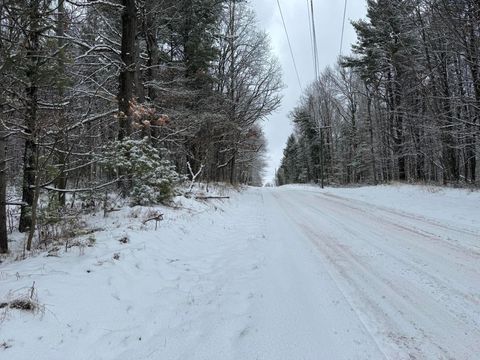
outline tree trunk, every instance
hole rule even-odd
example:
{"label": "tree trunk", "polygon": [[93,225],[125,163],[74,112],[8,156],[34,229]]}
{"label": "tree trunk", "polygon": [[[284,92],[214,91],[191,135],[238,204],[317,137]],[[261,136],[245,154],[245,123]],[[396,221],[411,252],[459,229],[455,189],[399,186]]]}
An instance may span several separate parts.
{"label": "tree trunk", "polygon": [[[156,68],[158,65],[159,55],[159,51],[157,41],[157,37],[154,26],[152,9],[147,8],[144,20],[144,35],[145,39],[146,49],[148,56],[146,74],[146,78],[147,82],[153,82],[156,76]],[[157,95],[155,87],[150,84],[148,87],[147,92],[150,101],[154,101]]]}
{"label": "tree trunk", "polygon": [[[61,102],[64,97],[65,65],[65,51],[63,47],[65,42],[63,38],[65,34],[64,30],[65,24],[65,15],[64,0],[58,0],[57,15],[57,24],[56,33],[58,38],[57,41],[58,53],[57,60],[59,80],[57,85],[58,89],[59,102]],[[67,181],[67,174],[64,172],[67,160],[66,153],[68,141],[67,135],[63,133],[66,126],[65,112],[62,106],[59,112],[59,125],[60,135],[63,139],[58,142],[59,146],[58,159],[58,163],[60,166],[60,173],[56,182],[57,189],[66,189]],[[64,207],[66,199],[66,192],[59,191],[58,196],[59,206]]]}
{"label": "tree trunk", "polygon": [[119,93],[118,97],[119,117],[119,127],[118,140],[122,140],[130,135],[132,127],[130,109],[134,94],[136,66],[135,67],[136,53],[136,42],[135,42],[137,26],[136,0],[121,0],[124,7],[121,18],[122,28],[121,53],[122,67],[119,78]]}
{"label": "tree trunk", "polygon": [[472,17],[471,19],[472,25],[470,25],[470,39],[467,53],[468,62],[472,76],[476,103],[473,110],[474,116],[472,120],[473,125],[469,127],[469,131],[470,135],[469,140],[470,142],[467,147],[468,163],[472,183],[475,184],[476,180],[477,150],[477,138],[478,124],[480,121],[480,63],[477,44],[479,35],[475,31],[473,24],[478,23],[480,16],[480,7],[477,3],[477,18],[473,17],[474,10],[472,9],[470,16]]}
{"label": "tree trunk", "polygon": [[369,128],[370,146],[371,158],[372,170],[372,174],[375,186],[377,184],[376,163],[374,147],[373,121],[372,116],[371,106],[372,100],[371,95],[369,91],[367,91],[367,111]]}
{"label": "tree trunk", "polygon": [[[235,12],[236,10],[235,1],[230,0],[229,6],[230,16],[230,32],[229,36],[230,54],[230,68],[229,75],[230,79],[229,92],[229,97],[231,109],[230,120],[235,128],[236,128],[238,119],[237,120],[236,105],[236,90],[235,92],[236,80],[235,76],[236,74],[236,46],[235,39],[236,31],[235,24],[236,16]],[[235,183],[235,173],[237,150],[237,140],[235,135],[233,139],[234,140],[233,145],[234,148],[232,158],[230,165],[230,183],[233,184]],[[234,129],[233,133],[237,134],[237,130]]]}
{"label": "tree trunk", "polygon": [[8,253],[7,221],[6,210],[6,187],[7,183],[6,174],[7,167],[6,160],[7,140],[3,133],[0,133],[0,253]]}
{"label": "tree trunk", "polygon": [[25,232],[31,227],[32,221],[31,211],[34,200],[34,190],[36,174],[37,170],[35,165],[35,161],[37,149],[36,139],[37,135],[38,86],[39,66],[40,30],[38,24],[40,18],[39,9],[39,0],[31,1],[31,6],[29,13],[30,26],[26,43],[28,63],[26,73],[28,84],[25,90],[26,96],[26,103],[25,126],[26,137],[24,153],[23,180],[22,201],[24,204],[21,208],[19,227],[19,232]]}
{"label": "tree trunk", "polygon": [[[35,234],[35,229],[37,225],[37,216],[38,202],[40,194],[40,176],[37,172],[35,179],[35,182],[33,192],[33,202],[31,208],[31,221],[28,233],[26,248],[27,251],[30,251],[32,246],[33,238]],[[35,164],[37,169],[42,167],[38,166],[39,162],[38,152],[35,157]]]}
{"label": "tree trunk", "polygon": [[444,183],[445,184],[449,181],[453,181],[458,182],[460,177],[459,169],[455,147],[456,147],[456,143],[453,131],[455,125],[453,119],[451,103],[451,96],[450,85],[447,66],[448,66],[446,53],[442,53],[441,58],[442,66],[438,68],[440,69],[443,83],[443,103],[444,125],[442,131],[442,136],[444,145],[443,154],[443,163],[445,168]]}

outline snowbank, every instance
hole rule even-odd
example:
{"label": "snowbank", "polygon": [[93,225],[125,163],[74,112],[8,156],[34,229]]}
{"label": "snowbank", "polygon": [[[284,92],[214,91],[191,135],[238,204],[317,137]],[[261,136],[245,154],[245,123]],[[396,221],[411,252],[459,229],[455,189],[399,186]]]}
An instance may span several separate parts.
{"label": "snowbank", "polygon": [[279,190],[298,189],[319,192],[332,196],[336,196],[347,199],[353,203],[357,202],[369,204],[401,212],[414,214],[418,216],[459,226],[480,230],[480,191],[473,191],[465,189],[457,189],[432,186],[396,184],[386,185],[336,188],[328,187],[322,190],[318,186],[310,185],[288,185],[280,187]]}
{"label": "snowbank", "polygon": [[[0,264],[0,303],[33,296],[37,307],[31,311],[14,309],[7,306],[0,308],[0,358],[27,359],[33,356],[38,360],[91,359],[188,359],[202,341],[199,337],[222,323],[241,327],[242,300],[237,295],[258,261],[251,247],[259,229],[250,227],[259,210],[247,202],[238,203],[239,192],[231,191],[232,200],[216,200],[200,201],[184,198],[176,198],[177,208],[157,207],[147,208],[143,207],[127,208],[111,213],[106,219],[99,215],[88,218],[89,225],[102,229],[93,234],[92,246],[74,246],[49,253],[45,252],[21,261]],[[155,231],[155,222],[141,223],[153,212],[163,212],[164,219]],[[219,343],[210,345],[219,349]],[[219,307],[225,311],[218,313]]]}

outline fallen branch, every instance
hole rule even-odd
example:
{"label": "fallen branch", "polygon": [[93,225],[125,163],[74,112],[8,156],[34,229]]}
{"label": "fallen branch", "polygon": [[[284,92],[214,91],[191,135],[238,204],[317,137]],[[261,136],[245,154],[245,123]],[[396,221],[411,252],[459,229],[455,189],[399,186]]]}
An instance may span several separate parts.
{"label": "fallen branch", "polygon": [[162,221],[163,219],[163,214],[159,213],[161,214],[156,214],[156,215],[143,221],[143,225],[144,225],[150,221],[155,221],[155,230],[157,230],[158,222]]}
{"label": "fallen branch", "polygon": [[200,200],[217,199],[228,199],[231,197],[227,196],[196,196],[195,199]]}
{"label": "fallen branch", "polygon": [[104,211],[106,213],[114,212],[117,212],[123,210],[120,208],[111,208]]}

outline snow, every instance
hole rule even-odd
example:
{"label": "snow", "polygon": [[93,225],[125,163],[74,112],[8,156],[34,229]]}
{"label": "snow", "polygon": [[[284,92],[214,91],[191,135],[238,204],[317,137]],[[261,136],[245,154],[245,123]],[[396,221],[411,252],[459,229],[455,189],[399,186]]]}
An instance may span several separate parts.
{"label": "snow", "polygon": [[[203,359],[207,360],[246,359],[278,360],[285,359],[475,359],[480,351],[480,197],[477,192],[403,185],[355,188],[329,188],[324,190],[303,186],[258,189],[250,188],[240,193],[232,191],[229,200],[198,201],[178,197],[178,208],[128,208],[112,213],[105,219],[99,215],[87,219],[91,226],[103,229],[95,234],[95,246],[61,249],[56,257],[48,257],[43,253],[25,260],[0,264],[0,302],[28,294],[34,281],[40,309],[34,313],[5,308],[0,310],[0,358],[19,359],[66,359]],[[152,211],[161,211],[166,216],[156,231],[154,223],[141,224]],[[129,240],[126,244],[117,241],[126,235]]]}
{"label": "snow", "polygon": [[380,207],[393,209],[403,213],[413,213],[419,216],[471,228],[478,228],[480,216],[480,191],[476,191],[465,189],[446,188],[437,186],[411,185],[396,184],[394,185],[382,185],[376,186],[327,188],[322,191],[318,186],[306,185],[289,185],[281,188],[284,189],[298,189],[321,192],[335,196],[347,198],[352,202],[362,203],[363,202]]}

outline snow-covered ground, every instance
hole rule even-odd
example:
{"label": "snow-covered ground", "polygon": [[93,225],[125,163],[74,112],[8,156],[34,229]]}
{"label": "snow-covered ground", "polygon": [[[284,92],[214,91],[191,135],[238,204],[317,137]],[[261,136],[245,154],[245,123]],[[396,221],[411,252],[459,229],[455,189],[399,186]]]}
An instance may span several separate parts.
{"label": "snow-covered ground", "polygon": [[[27,295],[34,281],[40,309],[34,313],[6,308],[0,309],[0,358],[17,359],[150,359],[187,360],[392,359],[478,359],[480,349],[480,193],[411,186],[387,186],[341,189],[292,186],[272,189],[249,189],[241,193],[232,193],[231,199],[200,203],[185,199],[182,209],[157,209],[165,213],[165,219],[156,231],[153,224],[141,225],[148,209],[129,209],[88,220],[92,225],[104,229],[95,233],[95,246],[59,250],[57,258],[42,254],[22,261],[0,264],[0,302]],[[128,244],[119,242],[127,234]]]}
{"label": "snow-covered ground", "polygon": [[417,216],[468,227],[478,228],[480,221],[478,216],[480,209],[480,191],[476,191],[441,187],[431,185],[427,186],[419,185],[406,185],[399,184],[395,185],[382,185],[376,186],[328,188],[321,190],[318,186],[304,185],[289,185],[281,188],[286,189],[298,189],[321,192],[323,193],[350,199],[352,201],[356,200],[365,202],[369,204],[392,209],[406,213],[413,213]]}

